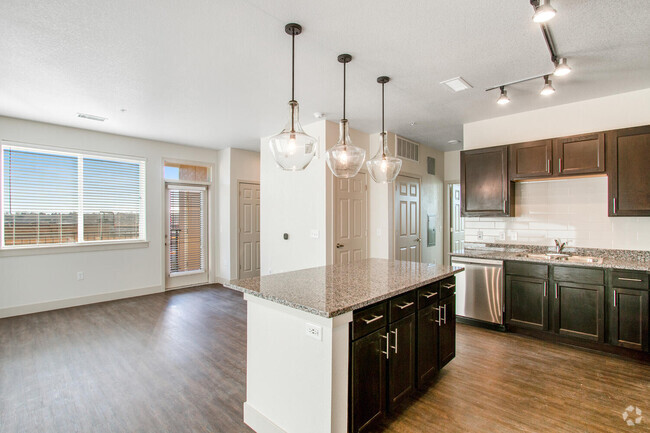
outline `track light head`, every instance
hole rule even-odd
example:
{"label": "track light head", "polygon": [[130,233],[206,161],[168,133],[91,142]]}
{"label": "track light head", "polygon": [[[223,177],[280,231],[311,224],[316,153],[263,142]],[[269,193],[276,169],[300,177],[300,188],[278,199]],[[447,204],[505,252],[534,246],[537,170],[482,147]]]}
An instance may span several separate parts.
{"label": "track light head", "polygon": [[542,4],[535,7],[535,12],[532,18],[534,22],[539,23],[544,23],[549,21],[555,16],[557,12],[550,4],[550,0],[542,0]]}
{"label": "track light head", "polygon": [[499,97],[497,100],[497,104],[502,105],[504,105],[510,102],[510,100],[508,96],[507,95],[507,91],[505,90],[505,86],[500,86],[500,90],[501,92]]}
{"label": "track light head", "polygon": [[555,76],[563,76],[568,75],[572,71],[571,67],[567,64],[567,59],[565,58],[560,58],[558,62],[556,63],[555,70],[553,74]]}
{"label": "track light head", "polygon": [[546,75],[545,77],[544,75],[545,84],[541,91],[540,90],[540,95],[547,96],[551,95],[551,94],[555,93],[555,90],[552,85],[552,81],[550,80],[548,75]]}

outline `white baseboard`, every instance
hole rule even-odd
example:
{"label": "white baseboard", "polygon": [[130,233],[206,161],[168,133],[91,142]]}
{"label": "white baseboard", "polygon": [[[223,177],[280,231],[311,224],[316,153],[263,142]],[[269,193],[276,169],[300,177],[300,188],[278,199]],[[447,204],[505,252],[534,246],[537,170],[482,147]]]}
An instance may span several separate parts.
{"label": "white baseboard", "polygon": [[152,294],[164,291],[161,286],[152,286],[152,287],[105,293],[100,294],[39,303],[5,308],[0,309],[0,318],[3,318],[28,314],[84,305],[115,300]]}
{"label": "white baseboard", "polygon": [[274,424],[273,422],[249,404],[246,401],[243,406],[243,414],[244,422],[256,432],[259,433],[287,433],[283,429]]}

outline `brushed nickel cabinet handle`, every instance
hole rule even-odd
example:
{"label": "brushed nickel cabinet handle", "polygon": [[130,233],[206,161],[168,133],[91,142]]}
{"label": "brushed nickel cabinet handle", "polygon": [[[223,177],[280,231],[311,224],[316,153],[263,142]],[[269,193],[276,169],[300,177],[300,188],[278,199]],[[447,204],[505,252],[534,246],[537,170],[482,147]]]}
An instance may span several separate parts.
{"label": "brushed nickel cabinet handle", "polygon": [[454,284],[445,284],[441,286],[446,289],[451,289],[456,287],[456,285]]}
{"label": "brushed nickel cabinet handle", "polygon": [[505,214],[507,213],[506,208],[506,200],[504,200],[503,203],[503,213]]}
{"label": "brushed nickel cabinet handle", "polygon": [[381,319],[385,316],[381,315],[374,315],[372,319],[368,319],[364,318],[362,320],[367,324],[369,324]]}
{"label": "brushed nickel cabinet handle", "polygon": [[615,214],[617,211],[616,202],[616,198],[613,198],[613,213]]}
{"label": "brushed nickel cabinet handle", "polygon": [[389,359],[389,335],[387,332],[386,335],[381,335],[381,339],[382,338],[386,339],[386,351],[381,351],[381,354],[384,354],[386,357],[386,359]]}
{"label": "brushed nickel cabinet handle", "polygon": [[442,307],[444,307],[444,323],[446,326],[447,322],[447,304],[446,304]]}
{"label": "brushed nickel cabinet handle", "polygon": [[558,283],[555,283],[555,299],[558,299]]}
{"label": "brushed nickel cabinet handle", "polygon": [[394,353],[397,354],[398,352],[398,329],[396,329],[392,331],[389,331],[395,335],[395,345],[390,347],[394,349]]}
{"label": "brushed nickel cabinet handle", "polygon": [[411,306],[414,305],[414,302],[408,302],[402,305],[397,305],[397,307],[401,310],[402,310]]}
{"label": "brushed nickel cabinet handle", "polygon": [[434,310],[438,312],[438,320],[434,322],[436,323],[440,326],[442,324],[442,320],[441,311],[442,308],[441,307],[439,308],[433,308]]}
{"label": "brushed nickel cabinet handle", "polygon": [[614,306],[616,309],[617,305],[617,290],[614,290],[613,294],[614,296]]}
{"label": "brushed nickel cabinet handle", "polygon": [[438,292],[429,292],[423,295],[423,297],[427,298],[425,299],[430,299],[430,298],[435,296],[438,295]]}
{"label": "brushed nickel cabinet handle", "polygon": [[559,158],[559,168],[558,170],[560,174],[562,171],[562,158]]}
{"label": "brushed nickel cabinet handle", "polygon": [[550,173],[550,160],[547,160],[546,163],[546,172],[549,173]]}
{"label": "brushed nickel cabinet handle", "polygon": [[617,277],[618,280],[624,281],[641,282],[644,280],[633,278]]}
{"label": "brushed nickel cabinet handle", "polygon": [[543,286],[544,292],[543,296],[546,297],[547,297],[547,290],[548,286],[547,288],[548,282],[546,281],[544,281],[544,285]]}

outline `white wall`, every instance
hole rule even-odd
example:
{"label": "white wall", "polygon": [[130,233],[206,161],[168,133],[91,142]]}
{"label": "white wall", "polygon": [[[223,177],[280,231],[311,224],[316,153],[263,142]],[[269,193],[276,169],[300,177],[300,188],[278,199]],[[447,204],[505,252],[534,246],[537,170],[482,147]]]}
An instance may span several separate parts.
{"label": "white wall", "polygon": [[[607,186],[606,177],[599,178],[566,179],[536,183],[517,183],[515,195],[515,218],[466,218],[466,241],[478,241],[478,230],[483,231],[484,241],[498,240],[503,232],[506,236],[505,242],[552,245],[554,237],[569,240],[571,246],[584,247],[650,250],[650,217],[622,217],[608,218],[607,213]],[[466,149],[476,148],[591,132],[650,124],[650,89],[637,91],[526,112],[465,124],[463,137]],[[517,233],[517,240],[512,239],[513,233]]]}
{"label": "white wall", "polygon": [[445,182],[460,182],[460,151],[449,151],[444,153],[444,178]]}
{"label": "white wall", "polygon": [[[17,256],[0,253],[0,316],[51,308],[74,304],[73,298],[82,298],[76,303],[82,303],[138,294],[162,291],[164,285],[163,262],[164,196],[162,178],[162,158],[196,161],[213,164],[217,158],[217,152],[213,150],[133,138],[4,117],[0,117],[0,139],[72,149],[141,157],[145,157],[147,162],[146,180],[147,184],[146,206],[147,216],[146,220],[148,245],[141,248],[72,252]],[[216,279],[215,264],[218,259],[215,248],[209,252],[211,259],[210,280]],[[216,215],[215,191],[213,187],[209,198],[211,205],[211,215]],[[84,271],[84,280],[77,282],[76,275],[78,271]]]}
{"label": "white wall", "polygon": [[[305,170],[293,172],[280,169],[276,164],[268,146],[268,138],[261,138],[260,167],[261,201],[261,274],[277,273],[325,265],[327,260],[326,255],[326,235],[327,231],[326,220],[326,163],[324,157],[324,147],[326,131],[326,120],[303,126],[306,132],[319,140],[317,155]],[[310,238],[310,230],[318,230],[319,238]],[[284,232],[290,236],[288,240],[283,239]]]}

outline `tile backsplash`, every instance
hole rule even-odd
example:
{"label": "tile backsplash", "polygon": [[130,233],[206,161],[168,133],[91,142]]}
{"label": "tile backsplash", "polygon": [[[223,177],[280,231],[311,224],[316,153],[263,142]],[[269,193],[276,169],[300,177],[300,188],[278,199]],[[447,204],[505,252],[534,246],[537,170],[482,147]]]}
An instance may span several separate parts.
{"label": "tile backsplash", "polygon": [[465,241],[472,242],[499,243],[537,245],[554,245],[553,240],[558,238],[572,247],[650,250],[650,217],[608,217],[608,208],[607,177],[599,177],[528,182],[517,183],[515,187],[515,217],[485,217],[465,218]]}

